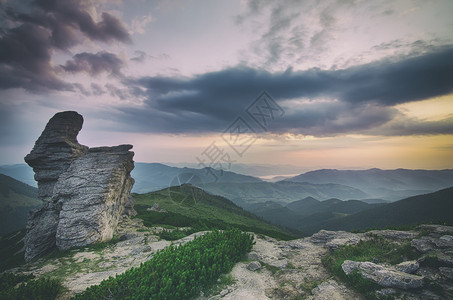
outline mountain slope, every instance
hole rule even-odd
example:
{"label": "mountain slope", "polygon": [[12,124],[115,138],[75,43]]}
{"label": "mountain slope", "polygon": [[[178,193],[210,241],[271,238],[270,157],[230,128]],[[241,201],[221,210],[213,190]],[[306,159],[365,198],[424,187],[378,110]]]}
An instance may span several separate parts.
{"label": "mountain slope", "polygon": [[355,213],[379,206],[384,204],[370,204],[357,200],[351,200],[343,201],[334,198],[324,201],[319,201],[311,197],[289,203],[285,206],[271,201],[264,203],[258,203],[243,207],[247,210],[273,223],[300,231],[306,234],[311,234],[318,230],[323,229],[322,225],[332,220],[347,216]]}
{"label": "mountain slope", "polygon": [[[294,235],[279,227],[266,222],[251,213],[244,210],[229,200],[223,197],[210,195],[201,189],[187,184],[181,186],[173,187],[145,194],[132,194],[135,201],[135,208],[138,213],[138,217],[144,220],[146,226],[156,225],[170,225],[180,227],[195,227],[196,229],[205,230],[215,228],[224,229],[230,227],[236,227],[246,231],[252,231],[283,239],[294,238]],[[157,203],[165,212],[152,211],[150,208]]]}
{"label": "mountain slope", "polygon": [[158,163],[135,163],[135,167],[131,174],[135,181],[132,191],[136,193],[144,193],[158,190],[172,186],[178,186],[184,183],[190,183],[199,186],[203,188],[204,184],[211,183],[216,181],[220,183],[246,183],[261,182],[260,178],[234,173],[235,172],[215,170],[211,168],[195,169],[197,168],[185,168],[172,167]]}
{"label": "mountain slope", "polygon": [[405,169],[387,170],[376,169],[362,170],[346,170],[324,169],[308,172],[285,180],[287,181],[298,182],[306,182],[318,184],[333,183],[347,185],[361,190],[375,198],[380,198],[388,200],[399,200],[407,197],[425,193],[433,192],[450,186],[453,182],[453,170],[409,170]]}
{"label": "mountain slope", "polygon": [[453,186],[433,193],[411,197],[382,206],[363,211],[358,213],[321,224],[311,230],[314,232],[319,228],[334,230],[347,230],[373,228],[383,228],[390,226],[407,225],[432,222],[453,224]]}
{"label": "mountain slope", "polygon": [[28,212],[32,209],[39,207],[42,203],[37,197],[37,189],[3,174],[0,174],[0,236],[25,227],[28,216]]}
{"label": "mountain slope", "polygon": [[17,180],[27,184],[33,187],[37,187],[37,183],[34,179],[34,174],[33,169],[26,164],[16,164],[12,165],[4,165],[0,166],[0,173],[11,177]]}

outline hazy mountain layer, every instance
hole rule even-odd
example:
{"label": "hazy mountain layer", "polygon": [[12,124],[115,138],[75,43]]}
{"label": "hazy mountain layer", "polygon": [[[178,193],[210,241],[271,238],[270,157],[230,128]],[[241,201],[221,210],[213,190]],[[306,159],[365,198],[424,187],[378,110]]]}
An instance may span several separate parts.
{"label": "hazy mountain layer", "polygon": [[312,171],[287,179],[284,181],[301,182],[306,182],[318,184],[331,183],[341,184],[357,188],[363,191],[373,198],[379,198],[393,201],[420,194],[433,192],[453,185],[453,170],[411,170],[405,169],[387,170],[375,169],[365,170],[343,170],[327,169]]}

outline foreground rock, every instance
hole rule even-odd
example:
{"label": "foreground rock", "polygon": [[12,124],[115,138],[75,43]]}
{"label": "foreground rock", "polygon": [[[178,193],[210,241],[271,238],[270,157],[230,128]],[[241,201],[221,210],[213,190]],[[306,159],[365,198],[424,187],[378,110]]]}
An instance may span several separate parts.
{"label": "foreground rock", "polygon": [[25,239],[25,260],[29,261],[50,251],[56,246],[60,249],[82,246],[97,242],[110,240],[123,214],[133,215],[133,201],[129,195],[134,182],[129,173],[134,169],[133,157],[134,153],[130,151],[132,145],[124,145],[113,147],[107,147],[89,148],[78,143],[76,137],[83,124],[83,117],[75,112],[58,113],[49,121],[30,154],[24,159],[35,170],[35,178],[38,182],[38,189],[39,197],[46,202],[40,209],[30,214],[27,226],[27,233]]}
{"label": "foreground rock", "polygon": [[358,262],[347,260],[342,264],[342,268],[346,275],[350,275],[353,271],[358,270],[363,277],[372,281],[373,281],[383,287],[404,289],[404,290],[420,288],[424,285],[424,278],[420,276],[413,275],[402,272],[396,271],[371,262]]}

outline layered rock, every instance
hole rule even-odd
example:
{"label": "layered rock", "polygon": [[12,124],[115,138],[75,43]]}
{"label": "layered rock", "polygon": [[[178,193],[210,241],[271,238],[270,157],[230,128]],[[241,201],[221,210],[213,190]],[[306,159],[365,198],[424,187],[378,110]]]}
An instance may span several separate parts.
{"label": "layered rock", "polygon": [[424,279],[422,276],[418,276],[390,269],[380,265],[369,262],[359,262],[347,260],[342,264],[342,268],[346,275],[351,274],[354,270],[358,270],[363,277],[372,281],[373,281],[383,287],[395,288],[406,289],[404,290],[410,289],[421,288],[424,283]]}
{"label": "layered rock", "polygon": [[44,254],[56,246],[61,250],[111,239],[120,219],[125,215],[133,215],[133,200],[130,194],[134,181],[129,174],[134,167],[133,158],[134,153],[130,151],[132,145],[122,145],[114,147],[107,147],[89,148],[78,143],[76,137],[82,126],[83,120],[82,116],[75,112],[63,112],[57,114],[50,120],[41,136],[36,142],[35,146],[31,152],[25,159],[28,164],[33,167],[38,185],[39,195],[45,202],[44,206],[29,215],[25,240],[25,257],[27,261]]}
{"label": "layered rock", "polygon": [[71,111],[56,113],[48,122],[43,132],[36,142],[33,149],[25,158],[26,163],[32,167],[35,173],[35,179],[38,183],[38,196],[44,200],[49,200],[53,193],[53,188],[61,174],[67,170],[73,161],[86,153],[88,147],[78,143],[77,136],[83,125],[83,117],[78,113]]}

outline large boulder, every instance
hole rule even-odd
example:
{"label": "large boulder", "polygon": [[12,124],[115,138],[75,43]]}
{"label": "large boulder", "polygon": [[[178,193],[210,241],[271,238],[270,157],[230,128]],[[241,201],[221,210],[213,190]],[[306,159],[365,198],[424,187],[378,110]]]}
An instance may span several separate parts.
{"label": "large boulder", "polygon": [[129,175],[134,167],[132,159],[133,153],[128,150],[132,148],[131,144],[114,147],[90,148],[86,154],[73,162],[68,170],[61,175],[56,185],[52,201],[56,203],[62,203],[56,235],[56,244],[59,249],[66,249],[76,246],[84,246],[95,242],[110,240],[128,201],[134,180]]}
{"label": "large boulder", "polygon": [[337,249],[342,246],[347,245],[354,245],[358,243],[363,238],[363,234],[358,234],[342,231],[333,231],[321,230],[317,233],[313,234],[310,238],[310,242],[317,244],[325,244],[326,247],[333,250]]}
{"label": "large boulder", "polygon": [[25,161],[35,170],[35,178],[38,182],[38,192],[41,199],[46,200],[42,208],[30,214],[27,226],[27,231],[25,239],[25,260],[29,261],[48,252],[56,246],[61,250],[111,239],[120,219],[125,215],[133,215],[133,200],[130,194],[134,181],[129,174],[134,167],[132,145],[123,145],[112,147],[89,148],[78,143],[76,137],[81,128],[83,121],[82,116],[75,112],[63,112],[57,114],[50,120],[30,154],[26,156]]}

